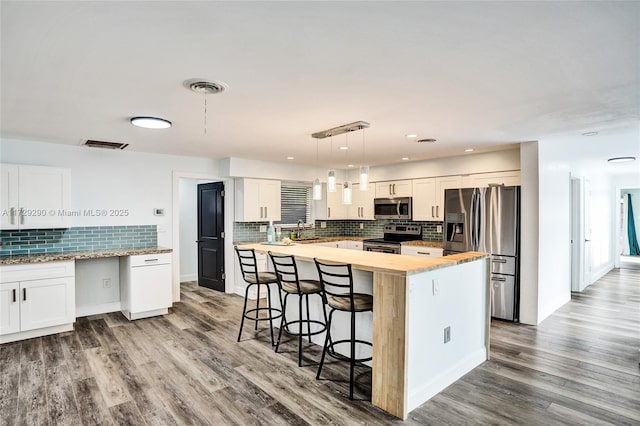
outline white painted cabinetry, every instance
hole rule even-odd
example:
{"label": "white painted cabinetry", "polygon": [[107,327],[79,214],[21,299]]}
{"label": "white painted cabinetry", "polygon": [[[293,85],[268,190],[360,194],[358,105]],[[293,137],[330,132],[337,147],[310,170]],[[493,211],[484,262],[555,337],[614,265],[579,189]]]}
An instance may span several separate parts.
{"label": "white painted cabinetry", "polygon": [[342,203],[342,190],[341,185],[337,185],[338,189],[334,192],[327,192],[326,219],[331,220],[348,219],[348,206]]}
{"label": "white painted cabinetry", "polygon": [[521,183],[519,170],[512,171],[492,172],[488,173],[472,174],[463,177],[462,187],[468,188],[481,187],[487,187],[493,185],[515,186],[519,186]]}
{"label": "white painted cabinetry", "polygon": [[420,221],[444,221],[444,191],[447,189],[460,188],[462,183],[462,176],[447,176],[445,177],[439,177],[413,180],[413,220]]}
{"label": "white painted cabinetry", "polygon": [[401,254],[404,255],[420,256],[427,257],[441,257],[443,254],[443,249],[439,248],[419,246],[413,246],[401,245]]}
{"label": "white painted cabinetry", "polygon": [[171,253],[160,253],[156,254],[125,256],[120,259],[120,275],[121,309],[123,314],[130,320],[166,314],[168,313],[168,308],[172,306],[172,276]]}
{"label": "white painted cabinetry", "polygon": [[8,265],[0,267],[0,343],[14,341],[72,330],[75,319],[75,261],[62,261],[31,264]]}
{"label": "white painted cabinetry", "polygon": [[342,248],[354,250],[363,250],[363,241],[344,240],[342,241],[325,242],[319,243],[314,243],[313,246],[321,246],[337,248]]}
{"label": "white painted cabinetry", "polygon": [[397,181],[390,181],[376,182],[375,187],[375,197],[378,198],[405,197],[409,197],[412,196],[412,180],[399,180]]}
{"label": "white painted cabinetry", "polygon": [[70,169],[39,166],[7,164],[1,164],[0,225],[2,229],[32,229],[65,228],[70,227],[70,215],[63,214],[70,209]]}
{"label": "white painted cabinetry", "polygon": [[242,178],[236,179],[235,186],[236,190],[235,203],[235,220],[240,222],[273,221],[281,221],[281,182],[277,180],[271,180]]}
{"label": "white painted cabinetry", "polygon": [[367,190],[361,191],[359,184],[354,184],[352,191],[352,204],[348,206],[348,219],[374,220],[374,200],[375,190],[371,184]]}

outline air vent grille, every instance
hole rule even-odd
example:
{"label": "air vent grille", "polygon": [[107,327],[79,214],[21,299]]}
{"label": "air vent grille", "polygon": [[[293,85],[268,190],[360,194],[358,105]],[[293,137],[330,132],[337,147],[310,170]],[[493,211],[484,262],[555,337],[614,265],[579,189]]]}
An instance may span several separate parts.
{"label": "air vent grille", "polygon": [[123,143],[104,141],[91,140],[87,140],[83,145],[94,148],[113,149],[117,149],[122,150],[126,148],[129,144]]}
{"label": "air vent grille", "polygon": [[420,139],[416,140],[416,143],[435,143],[436,141],[436,139],[430,138],[426,138],[424,139]]}

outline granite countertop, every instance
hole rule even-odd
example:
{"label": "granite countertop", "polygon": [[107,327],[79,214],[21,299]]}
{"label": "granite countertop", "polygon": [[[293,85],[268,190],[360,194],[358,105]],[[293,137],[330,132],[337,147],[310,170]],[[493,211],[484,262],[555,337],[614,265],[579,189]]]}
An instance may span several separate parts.
{"label": "granite countertop", "polygon": [[28,255],[0,256],[0,265],[24,264],[29,263],[41,263],[45,262],[82,259],[89,259],[138,255],[167,253],[171,253],[173,249],[157,246],[155,247],[131,248],[92,250],[87,250],[67,252],[34,254]]}
{"label": "granite countertop", "polygon": [[441,241],[437,241],[417,240],[413,240],[415,241],[410,241],[402,242],[402,245],[411,246],[433,247],[434,248],[443,248],[443,242]]}

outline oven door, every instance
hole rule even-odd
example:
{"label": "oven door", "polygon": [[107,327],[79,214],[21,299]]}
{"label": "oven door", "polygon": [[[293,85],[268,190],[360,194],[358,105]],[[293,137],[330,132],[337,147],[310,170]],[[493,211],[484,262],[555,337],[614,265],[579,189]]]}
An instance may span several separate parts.
{"label": "oven door", "polygon": [[385,244],[373,244],[369,245],[365,243],[363,246],[364,251],[376,252],[396,254],[400,254],[400,247],[392,244],[387,245]]}

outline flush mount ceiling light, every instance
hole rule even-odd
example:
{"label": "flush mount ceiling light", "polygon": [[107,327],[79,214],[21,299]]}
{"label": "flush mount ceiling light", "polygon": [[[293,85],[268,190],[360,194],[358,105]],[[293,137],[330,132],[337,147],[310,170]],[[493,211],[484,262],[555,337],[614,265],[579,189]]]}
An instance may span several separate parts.
{"label": "flush mount ceiling light", "polygon": [[617,157],[609,158],[607,161],[611,163],[619,163],[635,161],[636,159],[636,157],[632,156],[625,156],[621,157]]}
{"label": "flush mount ceiling light", "polygon": [[224,83],[217,81],[198,78],[194,78],[183,81],[183,86],[196,93],[204,95],[204,133],[206,136],[207,130],[207,95],[216,94],[228,90],[228,86]]}
{"label": "flush mount ceiling light", "polygon": [[292,156],[287,156],[286,159],[289,160],[293,160],[296,158]]}
{"label": "flush mount ceiling light", "polygon": [[403,161],[407,161],[411,159],[408,157],[402,157],[401,160]]}
{"label": "flush mount ceiling light", "polygon": [[406,137],[409,138],[417,138],[417,134],[406,134]]}
{"label": "flush mount ceiling light", "polygon": [[347,150],[350,148],[347,146],[340,146],[339,149],[342,150]]}
{"label": "flush mount ceiling light", "polygon": [[598,132],[596,131],[592,131],[588,132],[582,133],[582,136],[594,136],[598,135]]}
{"label": "flush mount ceiling light", "polygon": [[468,148],[463,151],[467,152],[472,152],[475,150],[472,148]]}
{"label": "flush mount ceiling light", "polygon": [[146,116],[137,116],[130,119],[131,124],[137,127],[152,129],[162,129],[169,128],[173,125],[171,122],[165,119],[156,117]]}

